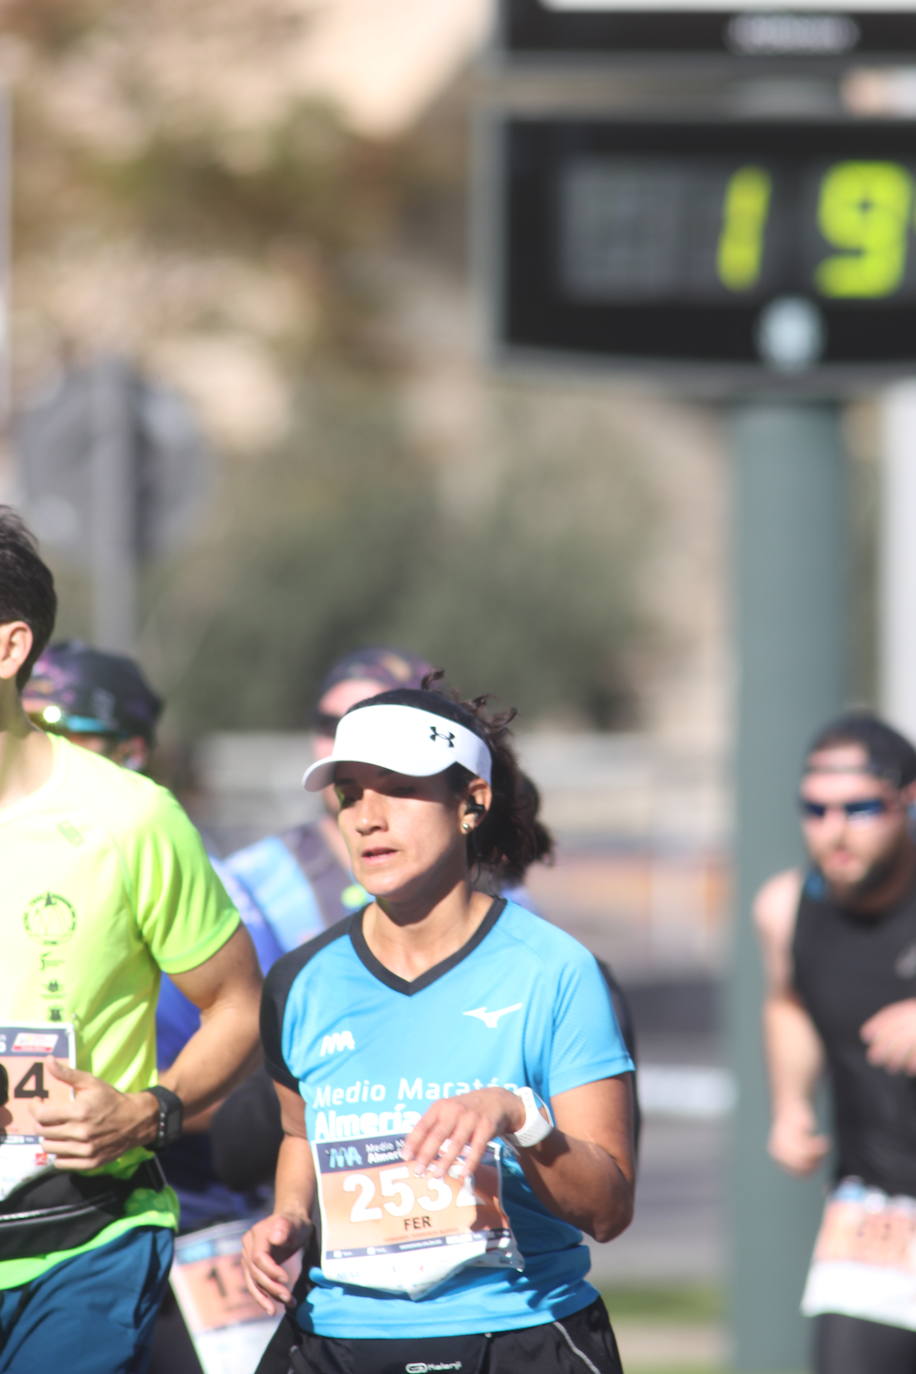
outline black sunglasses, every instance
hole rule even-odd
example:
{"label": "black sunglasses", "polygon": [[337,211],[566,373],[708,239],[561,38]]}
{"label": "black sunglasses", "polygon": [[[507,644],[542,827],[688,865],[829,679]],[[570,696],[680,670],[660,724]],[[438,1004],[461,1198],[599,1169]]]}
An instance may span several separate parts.
{"label": "black sunglasses", "polygon": [[885,815],[890,809],[891,803],[883,798],[873,798],[837,803],[823,804],[800,797],[799,804],[802,816],[810,820],[823,820],[830,811],[838,810],[843,812],[848,821],[866,821]]}
{"label": "black sunglasses", "polygon": [[316,734],[333,737],[335,733],[341,717],[332,713],[318,711],[314,714],[313,721],[313,729]]}

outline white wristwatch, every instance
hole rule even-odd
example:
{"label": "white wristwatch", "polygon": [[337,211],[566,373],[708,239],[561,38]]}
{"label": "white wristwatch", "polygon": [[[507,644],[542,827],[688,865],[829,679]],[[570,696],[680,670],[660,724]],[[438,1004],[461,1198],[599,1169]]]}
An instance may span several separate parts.
{"label": "white wristwatch", "polygon": [[523,1103],[525,1110],[525,1119],[520,1129],[506,1137],[515,1147],[527,1148],[538,1144],[554,1129],[552,1122],[544,1117],[539,1108],[539,1100],[530,1088],[522,1087],[513,1090]]}

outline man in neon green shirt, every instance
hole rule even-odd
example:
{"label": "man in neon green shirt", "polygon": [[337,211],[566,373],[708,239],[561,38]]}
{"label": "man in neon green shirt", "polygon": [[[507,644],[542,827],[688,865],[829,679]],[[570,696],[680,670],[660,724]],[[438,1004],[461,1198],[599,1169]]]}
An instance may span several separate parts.
{"label": "man in neon green shirt", "polygon": [[[149,1335],[167,1275],[177,1206],[155,1163],[155,1149],[174,1140],[182,1122],[222,1096],[250,1065],[256,1049],[259,973],[249,937],[207,860],[200,839],[174,798],[149,780],[33,727],[22,710],[20,693],[53,628],[56,603],[52,577],[20,519],[7,507],[0,507],[0,915],[3,955],[0,965],[0,1374],[34,1374],[64,1357],[70,1374],[138,1374],[145,1368]],[[201,1026],[156,1084],[154,1018],[160,970],[167,972],[201,1012]]]}

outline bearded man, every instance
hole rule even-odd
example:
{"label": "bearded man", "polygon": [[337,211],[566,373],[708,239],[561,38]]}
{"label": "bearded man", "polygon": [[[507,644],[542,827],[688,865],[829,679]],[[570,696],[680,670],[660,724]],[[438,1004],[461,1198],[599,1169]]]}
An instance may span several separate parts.
{"label": "bearded man", "polygon": [[[805,755],[798,800],[809,865],[775,875],[758,893],[754,911],[765,963],[764,1036],[771,1092],[770,1154],[781,1167],[795,1175],[808,1174],[832,1153],[833,1180],[801,1307],[814,1320],[813,1365],[816,1374],[915,1374],[916,1365],[916,1211],[916,854],[910,810],[916,796],[916,748],[893,728],[870,712],[853,712],[830,722],[817,733]],[[814,1096],[821,1077],[828,1082],[832,1112],[832,1139],[819,1131]]]}

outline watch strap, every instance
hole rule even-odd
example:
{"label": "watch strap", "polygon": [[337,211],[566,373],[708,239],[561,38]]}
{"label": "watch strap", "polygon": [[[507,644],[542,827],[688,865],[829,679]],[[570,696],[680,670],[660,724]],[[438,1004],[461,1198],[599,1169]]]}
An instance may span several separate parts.
{"label": "watch strap", "polygon": [[157,1129],[156,1136],[148,1148],[155,1150],[160,1150],[174,1143],[181,1135],[183,1120],[183,1104],[179,1096],[162,1085],[155,1085],[147,1089],[157,1100],[158,1106]]}
{"label": "watch strap", "polygon": [[507,1138],[515,1147],[528,1148],[541,1142],[554,1128],[552,1122],[541,1113],[539,1100],[529,1087],[514,1089],[515,1094],[520,1098],[525,1108],[525,1118],[521,1127],[516,1132],[508,1134]]}

